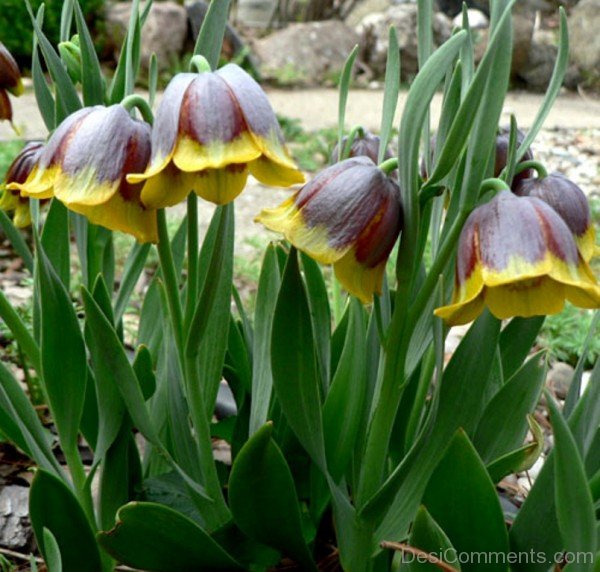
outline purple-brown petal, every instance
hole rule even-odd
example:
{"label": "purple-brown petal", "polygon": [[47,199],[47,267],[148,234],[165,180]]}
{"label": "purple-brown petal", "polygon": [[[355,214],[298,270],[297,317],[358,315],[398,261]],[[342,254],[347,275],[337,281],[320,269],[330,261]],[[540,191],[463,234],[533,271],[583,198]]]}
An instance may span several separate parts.
{"label": "purple-brown petal", "polygon": [[575,236],[580,237],[591,227],[591,216],[589,206],[585,194],[577,185],[560,173],[554,172],[543,178],[528,178],[520,181],[514,192],[520,196],[537,197],[551,206],[562,218]]}
{"label": "purple-brown petal", "polygon": [[21,75],[17,64],[13,57],[3,43],[0,41],[0,89],[7,89],[18,95],[21,90]]}
{"label": "purple-brown petal", "polygon": [[[378,163],[378,156],[380,144],[380,138],[377,136],[369,132],[364,132],[363,136],[356,135],[352,143],[350,149],[349,157],[365,156],[370,158],[374,163]],[[336,144],[331,154],[330,162],[333,163],[337,162],[339,153],[338,145]],[[383,159],[388,159],[392,157],[392,153],[387,148]],[[348,137],[347,136],[342,139],[342,150],[346,146]]]}
{"label": "purple-brown petal", "polygon": [[26,180],[33,169],[37,164],[44,147],[43,143],[39,142],[30,142],[22,149],[13,161],[6,172],[5,181],[6,184],[13,183],[23,184]]}
{"label": "purple-brown petal", "polygon": [[178,135],[179,125],[179,118],[184,97],[189,86],[199,75],[192,73],[180,73],[172,78],[164,92],[156,113],[152,134],[152,158],[158,157],[163,158],[169,155],[175,147]]}
{"label": "purple-brown petal", "polygon": [[[508,151],[510,136],[510,130],[507,128],[501,128],[496,139],[496,150],[494,170],[494,177],[498,177],[506,165],[508,160]],[[513,187],[521,180],[533,176],[533,169],[527,169],[514,176],[513,181]],[[522,143],[525,138],[525,133],[519,129],[517,129],[517,148]],[[520,162],[532,160],[533,156],[532,150],[528,148]]]}
{"label": "purple-brown petal", "polygon": [[224,80],[235,96],[239,104],[248,126],[253,133],[261,137],[267,138],[274,133],[283,145],[283,137],[274,112],[266,95],[260,86],[250,75],[234,64],[228,64],[215,73]]}
{"label": "purple-brown petal", "polygon": [[12,122],[12,108],[10,100],[7,93],[4,89],[0,88],[0,121],[5,120]]}
{"label": "purple-brown petal", "polygon": [[193,82],[189,85],[182,102],[179,119],[179,134],[190,138],[206,146],[213,142],[223,142],[228,143],[240,136],[242,132],[247,131],[247,126],[239,106],[233,94],[224,81],[218,75],[211,73],[204,73],[197,76]]}

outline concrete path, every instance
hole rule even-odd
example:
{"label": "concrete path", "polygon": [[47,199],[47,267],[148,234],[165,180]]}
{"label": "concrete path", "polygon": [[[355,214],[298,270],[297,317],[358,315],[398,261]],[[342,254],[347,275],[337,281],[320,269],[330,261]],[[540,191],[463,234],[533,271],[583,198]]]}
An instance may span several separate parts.
{"label": "concrete path", "polygon": [[[305,129],[312,130],[336,125],[337,119],[338,93],[333,89],[290,90],[268,89],[269,100],[279,115],[301,120]],[[600,99],[584,97],[576,94],[564,94],[559,97],[545,123],[545,128],[600,128]],[[347,109],[346,123],[348,127],[359,124],[369,129],[379,130],[383,97],[382,90],[354,90],[349,95]],[[25,139],[44,138],[47,132],[35,104],[33,92],[29,91],[20,98],[12,98],[15,123]],[[508,94],[505,107],[506,123],[510,113],[515,113],[519,126],[526,128],[530,126],[542,101],[542,96],[535,94],[517,92]],[[7,123],[3,121],[0,125],[0,141],[15,138],[15,134]],[[434,98],[432,106],[432,120],[436,122],[440,111],[441,95]],[[407,93],[403,92],[400,98],[395,124],[398,125],[401,111],[405,103]]]}

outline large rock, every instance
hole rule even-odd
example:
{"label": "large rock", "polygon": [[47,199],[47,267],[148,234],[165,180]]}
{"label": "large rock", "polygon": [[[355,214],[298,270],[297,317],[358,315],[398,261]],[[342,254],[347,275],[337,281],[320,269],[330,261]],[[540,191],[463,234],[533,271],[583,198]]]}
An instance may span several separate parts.
{"label": "large rock", "polygon": [[573,61],[586,75],[600,80],[600,0],[581,0],[573,10],[569,17],[570,54]]}
{"label": "large rock", "polygon": [[345,20],[345,23],[353,28],[359,25],[364,18],[372,14],[384,12],[389,8],[392,3],[392,0],[363,0],[356,4]]}
{"label": "large rock", "polygon": [[[182,56],[188,31],[188,19],[185,7],[173,1],[154,2],[142,32],[141,53],[141,64],[147,68],[152,53],[156,53],[160,69],[165,69]],[[106,9],[106,23],[107,33],[113,43],[115,51],[115,57],[118,58],[118,51],[126,34],[131,11],[131,2],[109,4]]]}
{"label": "large rock", "polygon": [[8,486],[3,486],[0,491],[0,546],[14,550],[23,550],[28,551],[31,547],[33,539],[33,534],[29,520],[28,499],[29,489],[21,486],[12,485]]}
{"label": "large rock", "polygon": [[[361,55],[362,61],[369,66],[375,76],[384,76],[387,57],[389,33],[390,26],[394,26],[397,32],[401,58],[401,70],[403,80],[410,81],[416,74],[418,70],[417,13],[419,8],[414,4],[403,4],[388,8],[384,13],[367,15],[357,27],[357,31],[360,35]],[[452,29],[451,20],[441,12],[436,12],[433,17],[434,43],[438,46],[450,37]]]}
{"label": "large rock", "polygon": [[337,79],[349,53],[358,41],[358,37],[355,32],[340,21],[328,21],[292,24],[285,28],[255,42],[254,51],[260,61],[259,68],[263,78],[285,85],[313,85]]}

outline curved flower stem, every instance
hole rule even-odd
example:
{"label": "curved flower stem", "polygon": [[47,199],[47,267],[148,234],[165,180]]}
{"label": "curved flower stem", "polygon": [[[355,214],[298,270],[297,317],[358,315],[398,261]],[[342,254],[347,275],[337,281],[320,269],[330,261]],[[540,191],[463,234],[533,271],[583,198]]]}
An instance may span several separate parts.
{"label": "curved flower stem", "polygon": [[342,154],[339,160],[343,160],[347,159],[350,155],[352,145],[357,137],[364,138],[365,132],[362,126],[358,125],[353,128],[350,132],[348,136],[345,144],[342,150],[341,149]]}
{"label": "curved flower stem", "polygon": [[388,175],[398,168],[398,159],[396,156],[385,161],[378,165],[379,169],[380,169],[387,175]]}
{"label": "curved flower stem", "polygon": [[196,55],[191,58],[189,65],[189,70],[192,71],[195,69],[198,73],[211,72],[211,67],[209,63],[205,57],[201,55]]}
{"label": "curved flower stem", "polygon": [[490,178],[485,180],[481,183],[480,192],[480,196],[483,195],[486,191],[491,190],[498,192],[506,190],[510,191],[510,187],[506,182],[501,179],[497,178]]}
{"label": "curved flower stem", "polygon": [[154,116],[149,104],[144,98],[137,94],[133,94],[126,97],[121,101],[121,105],[128,111],[130,111],[134,108],[138,109],[146,122],[152,125],[154,120]]}
{"label": "curved flower stem", "polygon": [[157,209],[157,218],[159,242],[157,246],[162,274],[165,285],[165,287],[175,340],[182,368],[184,367],[183,336],[183,320],[179,289],[167,226],[165,209]]}
{"label": "curved flower stem", "polygon": [[187,199],[187,204],[188,224],[187,228],[188,238],[188,272],[184,327],[185,335],[188,335],[189,329],[195,309],[197,296],[198,284],[198,253],[199,249],[198,238],[198,206],[197,195],[193,192],[189,192]]}
{"label": "curved flower stem", "polygon": [[518,164],[515,169],[515,175],[518,174],[527,169],[534,169],[537,173],[539,179],[542,179],[548,176],[548,173],[546,169],[540,162],[533,160],[528,160],[530,161],[525,161]]}

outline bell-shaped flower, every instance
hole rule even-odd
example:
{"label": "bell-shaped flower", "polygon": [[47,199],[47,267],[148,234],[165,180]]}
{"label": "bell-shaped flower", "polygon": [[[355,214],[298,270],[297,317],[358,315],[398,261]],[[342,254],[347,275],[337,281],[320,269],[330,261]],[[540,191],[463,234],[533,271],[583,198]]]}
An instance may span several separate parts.
{"label": "bell-shaped flower", "polygon": [[142,205],[140,200],[141,184],[127,183],[126,174],[143,170],[149,161],[151,134],[150,127],[147,123],[133,119],[120,104],[107,107],[99,106],[84,108],[67,117],[53,133],[40,156],[38,164],[23,184],[11,183],[7,188],[20,191],[22,195],[41,199],[55,197],[62,202],[71,210],[87,217],[92,223],[132,234],[139,242],[157,242],[156,212]]}
{"label": "bell-shaped flower", "polygon": [[152,135],[152,156],[150,164],[143,174],[128,175],[128,180],[133,183],[145,182],[141,196],[144,204],[152,208],[162,208],[179,203],[193,190],[201,197],[216,204],[226,204],[240,194],[244,187],[249,173],[265,184],[284,187],[304,182],[304,176],[297,168],[286,150],[279,124],[267,98],[261,88],[249,75],[236,65],[229,64],[215,72],[181,73],[174,77],[167,87],[156,114]]}
{"label": "bell-shaped flower", "polygon": [[508,191],[502,191],[489,202],[475,209],[468,218],[459,238],[456,264],[455,287],[452,304],[434,310],[435,314],[451,325],[465,324],[476,318],[486,305],[497,318],[504,319],[515,316],[526,317],[559,313],[563,308],[565,300],[583,308],[600,308],[600,287],[588,264],[579,254],[572,234],[565,222],[546,202],[534,197],[519,197]]}
{"label": "bell-shaped flower", "polygon": [[380,293],[387,260],[401,229],[403,213],[398,184],[366,157],[355,157],[335,164],[327,168],[277,208],[263,210],[256,220],[269,229],[283,234],[287,240],[297,248],[323,264],[333,264],[335,274],[346,290],[366,303],[371,301],[374,293]]}
{"label": "bell-shaped flower", "polygon": [[44,145],[40,142],[29,142],[17,155],[9,167],[6,173],[4,182],[0,187],[2,194],[0,198],[0,209],[9,212],[13,212],[13,223],[18,228],[23,228],[31,225],[31,219],[29,202],[28,198],[21,197],[18,190],[10,190],[5,187],[11,183],[21,184],[25,182],[38,162]]}
{"label": "bell-shaped flower", "polygon": [[12,121],[12,108],[7,91],[16,96],[22,95],[23,90],[23,86],[19,69],[17,64],[13,57],[3,43],[0,41],[0,120],[5,120]]}
{"label": "bell-shaped flower", "polygon": [[584,193],[580,188],[561,173],[555,172],[543,177],[521,179],[514,188],[514,192],[520,196],[537,197],[550,205],[563,219],[573,234],[580,252],[585,261],[589,261],[594,255],[596,250],[595,233],[588,202]]}
{"label": "bell-shaped flower", "polygon": [[[361,129],[357,129],[355,133],[351,134],[352,140],[347,158],[362,156],[369,157],[374,163],[378,163],[378,157],[380,146],[380,137],[368,131]],[[339,145],[336,144],[331,153],[330,162],[332,164],[339,161]],[[342,151],[344,151],[348,142],[348,135],[342,139]],[[390,159],[392,155],[388,148],[385,150],[384,159]]]}

